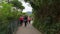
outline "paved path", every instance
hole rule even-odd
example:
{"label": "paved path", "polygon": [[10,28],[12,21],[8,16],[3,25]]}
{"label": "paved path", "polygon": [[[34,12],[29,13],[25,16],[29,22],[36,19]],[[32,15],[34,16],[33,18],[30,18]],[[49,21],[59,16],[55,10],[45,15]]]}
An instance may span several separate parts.
{"label": "paved path", "polygon": [[15,33],[18,34],[42,34],[30,24],[28,24],[27,27],[24,27],[24,25],[18,28],[17,32]]}

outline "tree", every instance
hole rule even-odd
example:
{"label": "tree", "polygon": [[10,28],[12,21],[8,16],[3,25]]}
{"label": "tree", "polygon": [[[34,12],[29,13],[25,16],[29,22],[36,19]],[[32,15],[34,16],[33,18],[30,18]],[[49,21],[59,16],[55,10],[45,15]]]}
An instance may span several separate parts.
{"label": "tree", "polygon": [[[26,2],[29,2],[33,8],[34,11],[33,12],[34,13],[34,17],[35,19],[34,19],[34,22],[33,24],[35,27],[41,31],[41,32],[44,32],[43,34],[60,34],[60,29],[59,28],[60,28],[60,19],[59,18],[60,18],[59,14],[60,15],[60,7],[59,6],[60,6],[60,0],[25,0]],[[50,18],[48,19],[48,18]],[[48,21],[49,20],[49,21]]]}
{"label": "tree", "polygon": [[10,2],[10,3],[14,4],[12,5],[18,9],[20,8],[22,10],[25,8],[21,5],[23,4],[17,0],[14,0]]}
{"label": "tree", "polygon": [[[0,34],[10,34],[11,33],[10,30],[9,30],[11,23],[11,21],[17,20],[20,16],[22,13],[17,11],[11,11],[11,8],[14,6],[12,4],[6,3],[2,3],[1,6],[3,7],[0,7],[0,28],[1,26],[0,30]],[[14,25],[14,24],[12,25],[16,27],[18,27]],[[12,28],[15,29],[14,27]],[[9,31],[10,33],[8,33]]]}

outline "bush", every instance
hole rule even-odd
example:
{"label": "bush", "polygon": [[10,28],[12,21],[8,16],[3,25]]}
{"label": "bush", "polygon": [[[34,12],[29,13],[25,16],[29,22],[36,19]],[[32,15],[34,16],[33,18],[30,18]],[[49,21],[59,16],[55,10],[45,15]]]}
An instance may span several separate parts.
{"label": "bush", "polygon": [[[18,17],[21,17],[19,16],[22,14],[17,11],[12,11],[11,13],[12,4],[4,3],[1,4],[2,8],[0,8],[0,34],[8,34],[9,30],[8,28],[10,28],[11,23],[15,23],[13,21],[18,19]],[[16,27],[15,24],[14,26]],[[9,32],[9,34],[10,34],[10,33]]]}
{"label": "bush", "polygon": [[34,16],[34,21],[33,26],[35,27],[44,34],[60,34],[60,0],[31,0],[33,1],[27,0],[24,0],[29,2],[30,1],[31,6],[32,6],[34,11],[33,10]]}

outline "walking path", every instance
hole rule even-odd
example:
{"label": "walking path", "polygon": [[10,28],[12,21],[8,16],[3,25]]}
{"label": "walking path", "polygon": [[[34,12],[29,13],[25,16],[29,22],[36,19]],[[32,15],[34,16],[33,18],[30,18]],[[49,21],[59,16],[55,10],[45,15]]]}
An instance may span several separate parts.
{"label": "walking path", "polygon": [[18,28],[17,32],[15,33],[18,34],[42,34],[30,24],[28,24],[27,27],[24,27],[24,25]]}

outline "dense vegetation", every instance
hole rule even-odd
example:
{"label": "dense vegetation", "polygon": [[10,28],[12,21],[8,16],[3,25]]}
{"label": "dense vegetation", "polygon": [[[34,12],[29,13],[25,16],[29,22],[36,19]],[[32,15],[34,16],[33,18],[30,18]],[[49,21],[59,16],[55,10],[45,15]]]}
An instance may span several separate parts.
{"label": "dense vegetation", "polygon": [[23,4],[17,0],[14,0],[9,2],[12,3],[14,7],[17,7],[15,8],[19,9],[23,10],[25,8],[21,5]]}
{"label": "dense vegetation", "polygon": [[33,22],[34,27],[35,27],[44,34],[60,34],[60,0],[24,0],[30,3],[33,8],[34,17],[35,19],[34,20],[34,24]]}
{"label": "dense vegetation", "polygon": [[[9,32],[13,32],[8,30],[10,29],[8,29],[11,24],[12,21],[12,24],[14,20],[19,20],[17,19],[21,16],[20,15],[24,14],[20,12],[22,11],[19,11],[12,7],[15,6],[11,3],[3,2],[1,3],[0,4],[0,34],[13,34],[11,33],[7,33]],[[20,8],[20,7],[19,6],[19,8]],[[13,9],[12,10],[12,8],[13,8]],[[13,23],[13,25],[14,25],[14,24]]]}

